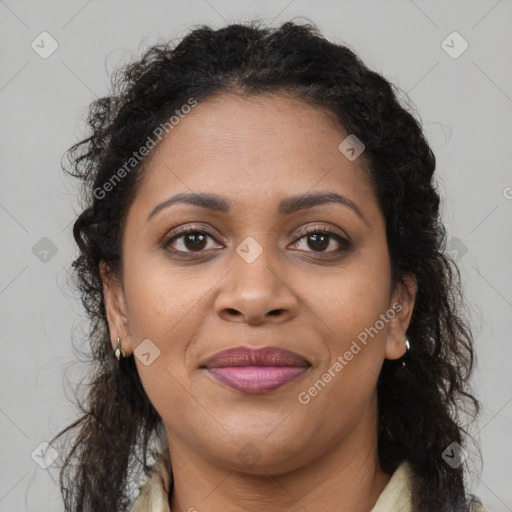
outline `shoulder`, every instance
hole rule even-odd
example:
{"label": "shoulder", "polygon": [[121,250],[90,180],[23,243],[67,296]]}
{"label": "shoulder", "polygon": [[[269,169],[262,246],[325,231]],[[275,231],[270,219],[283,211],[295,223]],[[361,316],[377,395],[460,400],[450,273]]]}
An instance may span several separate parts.
{"label": "shoulder", "polygon": [[486,512],[486,510],[483,505],[480,499],[476,496],[472,494],[469,495],[471,501],[470,502],[470,512]]}
{"label": "shoulder", "polygon": [[[414,474],[410,465],[407,461],[403,461],[397,468],[386,486],[381,493],[374,507],[370,512],[387,512],[400,510],[400,512],[412,512],[412,490],[414,478]],[[487,512],[479,498],[477,496],[470,494],[470,505],[469,512]]]}
{"label": "shoulder", "polygon": [[168,502],[169,491],[171,482],[171,467],[169,451],[167,449],[160,453],[152,466],[146,482],[139,488],[139,493],[132,505],[130,512],[170,512],[170,508]]}
{"label": "shoulder", "polygon": [[396,469],[385,487],[381,493],[371,512],[386,512],[398,510],[401,512],[412,512],[411,502],[413,475],[411,468],[408,462],[404,461]]}

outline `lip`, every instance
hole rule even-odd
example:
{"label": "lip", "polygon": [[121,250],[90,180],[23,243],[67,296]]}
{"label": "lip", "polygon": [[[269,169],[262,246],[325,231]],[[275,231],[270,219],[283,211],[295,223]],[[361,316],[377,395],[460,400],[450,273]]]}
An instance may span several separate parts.
{"label": "lip", "polygon": [[206,369],[210,375],[229,387],[248,393],[258,393],[276,389],[301,376],[311,367],[310,362],[300,355],[293,352],[275,347],[265,347],[258,349],[242,346],[226,350],[215,354],[207,360],[201,368]]}

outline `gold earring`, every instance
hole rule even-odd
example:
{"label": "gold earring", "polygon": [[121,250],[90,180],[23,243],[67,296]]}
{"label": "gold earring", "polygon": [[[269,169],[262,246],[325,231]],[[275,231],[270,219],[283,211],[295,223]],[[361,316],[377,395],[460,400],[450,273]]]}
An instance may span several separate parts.
{"label": "gold earring", "polygon": [[122,355],[123,358],[126,357],[126,353],[122,348],[120,343],[120,339],[118,336],[117,341],[117,346],[114,353],[118,361],[119,361]]}
{"label": "gold earring", "polygon": [[[405,338],[406,354],[409,352],[410,348],[410,343],[407,337],[407,335]],[[402,362],[402,367],[405,367],[406,365],[406,364],[403,360]]]}

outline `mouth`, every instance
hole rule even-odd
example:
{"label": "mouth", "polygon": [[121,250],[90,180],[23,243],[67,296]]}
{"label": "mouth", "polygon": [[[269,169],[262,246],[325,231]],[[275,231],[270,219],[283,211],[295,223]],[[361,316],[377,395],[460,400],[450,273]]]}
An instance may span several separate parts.
{"label": "mouth", "polygon": [[259,393],[276,389],[302,376],[311,366],[310,362],[296,353],[275,347],[266,347],[259,349],[254,349],[247,347],[236,347],[216,354],[207,360],[201,368],[205,370],[216,379],[229,387],[248,393]]}

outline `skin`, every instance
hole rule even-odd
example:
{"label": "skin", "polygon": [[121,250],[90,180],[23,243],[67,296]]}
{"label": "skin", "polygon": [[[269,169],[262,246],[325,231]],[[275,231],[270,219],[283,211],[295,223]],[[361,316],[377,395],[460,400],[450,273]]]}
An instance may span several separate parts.
{"label": "skin", "polygon": [[[337,148],[348,134],[327,111],[290,97],[270,95],[245,98],[226,93],[199,103],[153,151],[140,186],[128,213],[123,240],[123,277],[114,277],[101,265],[113,349],[119,336],[128,356],[147,338],[161,351],[147,367],[137,356],[136,363],[145,391],[163,420],[173,466],[175,490],[169,498],[172,511],[276,511],[369,512],[391,476],[380,469],[377,453],[377,379],[384,359],[399,359],[405,352],[405,335],[413,310],[417,281],[408,275],[404,285],[392,285],[384,217],[364,168],[364,155],[351,162]],[[309,360],[312,366],[302,377],[268,393],[247,394],[225,386],[199,367],[211,354],[240,345],[255,347],[274,346],[294,351]],[[401,308],[307,405],[299,402],[297,394],[308,390],[365,329],[372,325],[395,304]],[[287,196],[320,191],[336,192],[353,200],[366,220],[344,205],[329,203],[286,215],[277,213],[277,204]],[[154,207],[175,194],[192,192],[216,193],[233,204],[230,213],[210,211],[195,205],[177,203],[146,219]],[[165,238],[182,225],[194,226],[210,234],[197,251],[185,235],[163,249]],[[353,250],[337,253],[340,244],[331,236],[325,244],[306,237],[303,229],[324,227],[352,242]],[[263,248],[260,256],[249,264],[235,250],[250,235]],[[181,258],[171,251],[185,251]]]}

